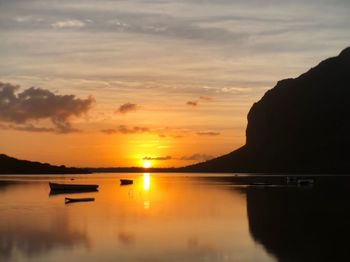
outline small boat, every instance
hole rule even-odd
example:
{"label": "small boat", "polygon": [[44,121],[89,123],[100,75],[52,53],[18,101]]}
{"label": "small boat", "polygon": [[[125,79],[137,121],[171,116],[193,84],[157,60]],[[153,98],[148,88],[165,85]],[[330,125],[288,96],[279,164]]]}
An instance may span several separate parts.
{"label": "small boat", "polygon": [[253,182],[249,184],[252,186],[271,186],[272,184],[271,183],[263,182]]}
{"label": "small boat", "polygon": [[66,196],[65,201],[66,204],[70,203],[81,202],[91,202],[95,200],[95,198],[67,198]]}
{"label": "small boat", "polygon": [[51,191],[77,192],[82,192],[97,191],[98,187],[98,185],[86,184],[63,184],[53,183],[49,183],[49,184]]}
{"label": "small boat", "polygon": [[129,179],[120,179],[120,185],[129,185],[133,184],[133,180]]}
{"label": "small boat", "polygon": [[287,184],[296,184],[298,180],[298,177],[294,176],[287,176]]}
{"label": "small boat", "polygon": [[314,184],[314,180],[312,179],[298,179],[297,183],[299,187],[300,186],[313,186]]}

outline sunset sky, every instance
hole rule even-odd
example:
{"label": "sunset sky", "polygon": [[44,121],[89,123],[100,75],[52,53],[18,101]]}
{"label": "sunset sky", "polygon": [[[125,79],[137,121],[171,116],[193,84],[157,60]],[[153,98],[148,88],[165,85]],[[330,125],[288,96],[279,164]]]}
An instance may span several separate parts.
{"label": "sunset sky", "polygon": [[146,159],[155,167],[183,166],[227,153],[243,145],[245,141],[246,116],[252,104],[283,78],[296,77],[326,58],[337,55],[341,50],[350,45],[350,0],[312,0],[306,1],[254,0],[202,0],[171,1],[167,0],[130,0],[126,1],[88,0],[0,0],[0,152],[18,158],[71,166],[95,167],[100,166],[141,166]]}

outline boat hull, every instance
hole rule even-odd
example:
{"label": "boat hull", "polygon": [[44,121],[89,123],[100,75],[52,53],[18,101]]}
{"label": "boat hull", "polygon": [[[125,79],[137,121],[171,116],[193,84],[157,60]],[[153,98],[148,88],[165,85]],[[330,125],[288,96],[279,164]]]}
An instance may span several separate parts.
{"label": "boat hull", "polygon": [[49,183],[49,184],[51,191],[77,192],[82,192],[97,191],[98,187],[98,185],[93,185],[75,184],[63,184],[53,183]]}
{"label": "boat hull", "polygon": [[123,185],[129,185],[133,184],[133,180],[127,179],[120,179],[120,184]]}
{"label": "boat hull", "polygon": [[65,201],[66,204],[70,203],[83,202],[91,202],[95,201],[95,198],[67,198],[66,196]]}

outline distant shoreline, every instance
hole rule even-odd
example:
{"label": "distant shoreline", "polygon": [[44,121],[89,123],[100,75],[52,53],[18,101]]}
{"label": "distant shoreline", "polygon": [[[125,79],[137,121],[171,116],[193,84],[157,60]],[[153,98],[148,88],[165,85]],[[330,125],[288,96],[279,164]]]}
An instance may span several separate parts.
{"label": "distant shoreline", "polygon": [[222,177],[283,177],[292,176],[313,177],[320,176],[325,177],[329,176],[336,177],[350,177],[350,173],[324,173],[320,172],[310,173],[305,172],[301,173],[293,172],[241,172],[219,171],[216,172],[212,171],[189,171],[182,168],[144,168],[133,167],[129,168],[68,168],[66,169],[83,170],[84,172],[52,172],[28,172],[22,173],[18,172],[16,173],[8,172],[6,173],[0,172],[0,176],[8,176],[17,175],[21,176],[40,175],[82,175],[99,174],[130,173],[167,173],[200,174],[204,174],[208,175],[213,174],[220,176],[220,174],[225,175]]}
{"label": "distant shoreline", "polygon": [[288,176],[289,175],[309,175],[313,176],[318,175],[341,175],[350,176],[350,174],[343,173],[337,172],[339,173],[330,173],[316,172],[312,173],[308,172],[260,172],[249,171],[251,172],[243,171],[219,171],[221,170],[216,171],[208,170],[209,171],[201,170],[189,170],[185,167],[173,168],[153,168],[131,167],[127,168],[122,167],[118,168],[84,168],[94,173],[190,173],[188,174],[195,173],[218,174],[218,173],[235,175],[236,174],[248,174],[260,176],[265,175],[271,176],[282,175]]}
{"label": "distant shoreline", "polygon": [[[300,187],[300,189],[310,189],[339,187],[348,187],[350,184],[350,174],[337,175],[331,174],[302,174],[304,175],[296,174],[292,175],[282,174],[227,174],[223,173],[214,175],[209,173],[177,173],[180,174],[185,174],[187,175],[177,176],[174,172],[174,178],[190,179],[194,181],[198,181],[199,184],[204,182],[224,184],[230,186],[234,186],[243,187],[247,186],[256,188],[260,188],[263,190],[267,190],[280,187],[299,187],[296,182],[290,184],[287,181],[287,177],[295,177],[304,180],[309,179],[313,181],[312,186]],[[23,179],[23,183],[28,178],[33,179],[30,181],[39,181],[48,182],[49,179],[56,179],[49,176],[57,175],[58,176],[62,174],[7,174],[9,175],[0,174],[0,186],[4,185],[5,186],[9,183],[16,182],[16,179]],[[88,175],[94,175],[96,179],[99,174],[95,173],[87,174]],[[124,173],[119,173],[115,178],[117,179],[119,174],[122,178]],[[62,176],[66,176],[68,181],[70,181],[68,173]],[[133,175],[137,174],[142,175],[143,172],[135,173]],[[83,175],[81,174],[69,174],[72,175]],[[169,172],[168,178],[172,176]],[[116,174],[109,173],[111,176]],[[78,180],[79,180],[79,177],[74,177]]]}

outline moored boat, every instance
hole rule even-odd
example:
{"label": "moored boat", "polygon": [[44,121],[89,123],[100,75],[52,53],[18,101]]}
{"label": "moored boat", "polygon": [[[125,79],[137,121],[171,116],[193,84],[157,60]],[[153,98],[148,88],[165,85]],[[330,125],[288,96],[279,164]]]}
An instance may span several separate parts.
{"label": "moored boat", "polygon": [[273,184],[266,182],[253,182],[249,184],[252,186],[270,186]]}
{"label": "moored boat", "polygon": [[133,184],[133,180],[129,179],[120,179],[120,185],[129,185]]}
{"label": "moored boat", "polygon": [[58,191],[77,192],[84,192],[93,191],[97,191],[98,187],[98,185],[88,184],[65,184],[53,183],[49,183],[49,184],[51,191]]}
{"label": "moored boat", "polygon": [[297,183],[299,187],[300,186],[313,186],[314,184],[314,180],[312,179],[298,179]]}
{"label": "moored boat", "polygon": [[290,185],[296,184],[298,180],[298,177],[296,176],[287,176],[287,180],[286,178],[287,182],[287,184]]}
{"label": "moored boat", "polygon": [[66,196],[65,201],[66,205],[67,203],[82,202],[91,202],[95,200],[95,198],[67,198]]}

